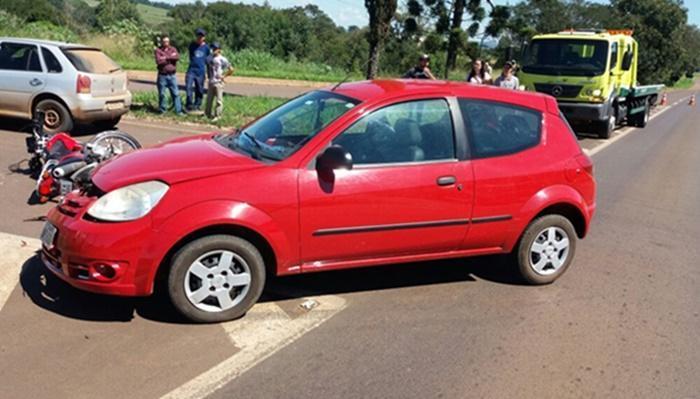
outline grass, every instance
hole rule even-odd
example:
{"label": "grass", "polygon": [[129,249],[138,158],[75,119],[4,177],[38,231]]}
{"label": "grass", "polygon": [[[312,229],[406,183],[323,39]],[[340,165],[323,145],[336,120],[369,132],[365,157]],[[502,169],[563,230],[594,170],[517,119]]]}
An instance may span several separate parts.
{"label": "grass", "polygon": [[161,8],[139,3],[137,6],[137,10],[142,20],[147,24],[153,26],[158,26],[164,23],[170,22],[173,20],[167,14],[168,10]]}
{"label": "grass", "polygon": [[691,78],[686,77],[688,76],[684,76],[674,84],[672,88],[675,89],[689,89],[693,87],[695,81],[699,76],[700,78],[700,73],[695,73],[693,77]]}
{"label": "grass", "polygon": [[[171,111],[164,114],[159,114],[158,103],[158,94],[154,91],[148,92],[137,92],[133,93],[133,102],[130,114],[137,118],[153,120],[164,120],[174,122],[184,122],[214,125],[220,127],[239,127],[249,122],[288,100],[282,98],[258,96],[245,97],[226,95],[224,97],[224,110],[223,115],[217,123],[212,123],[205,115],[187,115],[179,116]],[[181,93],[181,99],[184,107],[184,93]],[[170,104],[170,96],[168,95],[168,104]],[[206,102],[206,95],[204,100],[203,109]]]}

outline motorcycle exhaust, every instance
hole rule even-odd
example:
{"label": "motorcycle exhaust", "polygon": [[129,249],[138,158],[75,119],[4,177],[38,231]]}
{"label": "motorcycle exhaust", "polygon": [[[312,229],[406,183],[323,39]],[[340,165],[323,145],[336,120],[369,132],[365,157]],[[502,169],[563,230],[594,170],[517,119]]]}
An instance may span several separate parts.
{"label": "motorcycle exhaust", "polygon": [[52,173],[53,177],[58,179],[63,178],[69,176],[81,168],[86,166],[86,162],[82,161],[74,162],[65,165],[59,166],[54,169]]}

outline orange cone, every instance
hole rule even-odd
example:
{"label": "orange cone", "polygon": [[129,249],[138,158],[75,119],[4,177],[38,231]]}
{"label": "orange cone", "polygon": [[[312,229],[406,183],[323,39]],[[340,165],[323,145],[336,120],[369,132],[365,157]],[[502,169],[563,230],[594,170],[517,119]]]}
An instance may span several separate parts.
{"label": "orange cone", "polygon": [[665,92],[662,97],[661,101],[659,105],[662,106],[666,106],[668,103],[667,95]]}
{"label": "orange cone", "polygon": [[691,95],[690,99],[688,104],[690,105],[688,106],[695,106],[696,104],[696,97],[693,93],[693,95]]}

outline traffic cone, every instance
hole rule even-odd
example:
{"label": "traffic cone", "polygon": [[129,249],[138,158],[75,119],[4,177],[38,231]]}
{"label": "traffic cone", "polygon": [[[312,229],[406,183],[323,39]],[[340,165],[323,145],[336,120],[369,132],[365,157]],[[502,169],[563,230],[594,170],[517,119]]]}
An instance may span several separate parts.
{"label": "traffic cone", "polygon": [[688,105],[691,106],[695,106],[696,104],[696,97],[693,93],[693,95],[691,95]]}
{"label": "traffic cone", "polygon": [[662,106],[666,106],[668,104],[667,93],[663,93],[663,95],[661,101],[659,105]]}

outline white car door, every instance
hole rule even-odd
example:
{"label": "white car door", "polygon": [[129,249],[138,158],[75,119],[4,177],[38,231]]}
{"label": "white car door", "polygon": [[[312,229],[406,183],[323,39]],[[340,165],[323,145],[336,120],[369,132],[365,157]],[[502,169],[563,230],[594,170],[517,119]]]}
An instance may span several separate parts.
{"label": "white car door", "polygon": [[46,82],[46,77],[37,46],[33,44],[5,41],[0,44],[0,113],[7,115],[26,117],[31,115],[30,102],[34,95],[42,90]]}

